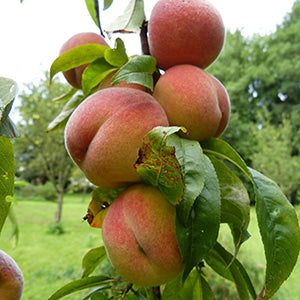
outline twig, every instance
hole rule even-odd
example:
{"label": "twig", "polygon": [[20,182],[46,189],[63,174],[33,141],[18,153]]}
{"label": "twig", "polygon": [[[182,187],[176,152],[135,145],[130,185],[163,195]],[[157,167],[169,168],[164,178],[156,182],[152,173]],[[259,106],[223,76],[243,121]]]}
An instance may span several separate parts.
{"label": "twig", "polygon": [[144,55],[148,55],[150,54],[148,40],[147,34],[148,32],[148,20],[147,22],[144,18],[144,21],[143,21],[140,33],[141,48],[142,52]]}
{"label": "twig", "polygon": [[98,0],[94,0],[94,5],[96,13],[96,16],[98,23],[100,31],[100,34],[104,37],[105,37],[103,32],[102,29],[100,19],[99,3]]}
{"label": "twig", "polygon": [[133,285],[134,284],[129,284],[126,288],[122,294],[121,298],[119,299],[122,300],[123,300],[132,287]]}

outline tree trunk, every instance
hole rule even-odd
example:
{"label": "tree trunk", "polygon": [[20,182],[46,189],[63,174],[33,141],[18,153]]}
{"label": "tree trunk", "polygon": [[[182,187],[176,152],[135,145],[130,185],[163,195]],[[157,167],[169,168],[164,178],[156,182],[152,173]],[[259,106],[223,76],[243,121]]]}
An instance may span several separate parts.
{"label": "tree trunk", "polygon": [[55,223],[59,223],[61,219],[62,211],[63,198],[64,194],[64,190],[63,190],[58,193],[57,209],[55,219]]}

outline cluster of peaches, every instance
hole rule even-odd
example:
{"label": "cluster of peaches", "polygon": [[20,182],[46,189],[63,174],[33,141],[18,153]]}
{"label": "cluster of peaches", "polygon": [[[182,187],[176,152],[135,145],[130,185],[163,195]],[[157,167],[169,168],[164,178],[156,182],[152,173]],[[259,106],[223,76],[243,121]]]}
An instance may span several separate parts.
{"label": "cluster of peaches", "polygon": [[[159,0],[153,9],[148,24],[148,39],[150,54],[156,59],[158,68],[162,74],[155,84],[152,93],[140,85],[122,82],[113,87],[108,79],[101,83],[98,91],[87,97],[74,111],[68,121],[65,130],[65,142],[68,152],[74,161],[81,169],[90,182],[101,188],[110,189],[125,188],[107,209],[102,210],[101,224],[103,240],[108,256],[116,270],[127,280],[140,286],[155,286],[160,285],[172,279],[182,272],[183,266],[175,231],[175,208],[157,188],[144,184],[134,166],[138,158],[138,153],[144,136],[156,126],[178,126],[186,128],[187,132],[183,138],[201,141],[221,135],[228,123],[230,112],[230,101],[225,88],[220,81],[204,70],[217,58],[223,46],[225,35],[224,25],[218,11],[207,0]],[[61,54],[77,46],[90,43],[96,43],[108,46],[102,37],[93,33],[82,33],[74,36],[63,45]],[[81,88],[81,77],[86,64],[63,73],[68,82],[76,88]]]}

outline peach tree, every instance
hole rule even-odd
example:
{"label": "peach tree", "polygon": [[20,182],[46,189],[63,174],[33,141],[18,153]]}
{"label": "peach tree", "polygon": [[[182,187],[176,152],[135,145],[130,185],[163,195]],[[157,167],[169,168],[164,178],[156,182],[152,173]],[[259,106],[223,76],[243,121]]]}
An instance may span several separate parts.
{"label": "peach tree", "polygon": [[[92,18],[100,30],[100,36],[93,33],[81,33],[71,38],[63,45],[58,57],[51,66],[50,78],[62,71],[72,88],[69,93],[56,100],[65,101],[64,109],[49,125],[49,131],[65,127],[66,148],[73,160],[95,186],[85,219],[92,227],[99,227],[99,247],[92,249],[83,257],[81,278],[71,282],[54,293],[49,299],[54,300],[83,289],[90,289],[85,299],[215,299],[205,271],[209,268],[218,275],[234,283],[240,299],[270,299],[290,275],[297,261],[300,245],[300,230],[295,210],[275,182],[246,165],[242,157],[220,136],[225,129],[230,117],[230,96],[220,81],[204,70],[220,55],[225,38],[225,29],[220,13],[207,0],[159,0],[152,10],[149,20],[146,20],[143,0],[130,0],[123,14],[103,31],[100,21],[102,10],[109,10],[113,0],[104,0],[100,10],[98,1],[86,0],[86,4]],[[254,287],[245,267],[236,257],[240,249],[250,237],[248,230],[250,218],[250,200],[255,201],[256,214],[266,260],[265,280],[263,287]],[[143,55],[127,56],[125,43],[120,37],[116,38],[114,47],[109,46],[109,37],[125,33],[139,33]],[[231,253],[219,240],[220,226],[223,222],[229,226],[235,250]],[[101,232],[104,245],[100,244]]]}

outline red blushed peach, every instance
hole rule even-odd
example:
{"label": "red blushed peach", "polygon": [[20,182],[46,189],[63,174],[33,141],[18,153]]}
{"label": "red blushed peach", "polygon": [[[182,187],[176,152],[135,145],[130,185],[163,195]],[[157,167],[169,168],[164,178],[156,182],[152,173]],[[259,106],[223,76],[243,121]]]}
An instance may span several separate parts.
{"label": "red blushed peach", "polygon": [[158,67],[165,70],[175,65],[182,64],[192,64],[202,68],[209,66],[218,56],[223,46],[225,37],[225,30],[221,15],[211,3],[205,0],[159,0],[154,7],[150,16],[148,26],[150,54],[156,58]]}
{"label": "red blushed peach", "polygon": [[104,89],[95,93],[90,96],[78,106],[69,119],[65,129],[65,142],[67,150],[74,161],[82,170],[90,181],[95,185],[106,188],[118,188],[127,186],[135,182],[139,182],[140,178],[134,167],[134,164],[138,157],[138,150],[141,145],[143,137],[156,126],[168,126],[167,116],[159,103],[148,93],[132,88],[113,87]]}
{"label": "red blushed peach", "polygon": [[24,281],[23,275],[20,269],[14,260],[7,254],[4,251],[0,250],[0,299],[7,300],[17,300],[21,299],[23,289]]}
{"label": "red blushed peach", "polygon": [[[91,32],[82,32],[84,33],[79,33],[73,36],[68,40],[64,43],[59,53],[60,55],[72,49],[81,45],[90,44],[98,44],[103,45],[109,47],[109,45],[108,45],[103,37],[95,33]],[[81,90],[81,86],[82,74],[84,70],[88,65],[89,64],[85,64],[70,70],[63,72],[64,75],[67,81],[74,87]]]}
{"label": "red blushed peach", "polygon": [[210,74],[211,77],[214,81],[217,92],[219,103],[219,107],[221,111],[222,115],[221,121],[220,121],[218,129],[214,136],[214,137],[218,137],[223,133],[227,126],[229,122],[230,116],[231,107],[230,100],[228,93],[225,87],[224,86],[217,78]]}
{"label": "red blushed peach", "polygon": [[188,130],[187,138],[200,141],[219,136],[223,131],[228,123],[230,111],[230,103],[228,95],[223,85],[215,78],[205,71],[193,65],[178,65],[167,70],[159,79],[155,86],[153,96],[163,107],[168,117],[169,122],[171,126],[183,126]]}
{"label": "red blushed peach", "polygon": [[119,195],[109,208],[103,222],[102,233],[103,241],[109,258],[116,269],[124,279],[141,286],[155,286],[163,284],[179,275],[183,268],[182,261],[175,233],[175,207],[168,202],[168,201],[157,188],[141,184],[137,184],[128,188]]}

